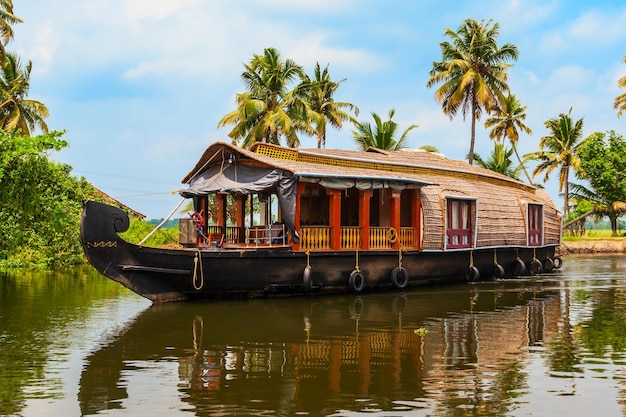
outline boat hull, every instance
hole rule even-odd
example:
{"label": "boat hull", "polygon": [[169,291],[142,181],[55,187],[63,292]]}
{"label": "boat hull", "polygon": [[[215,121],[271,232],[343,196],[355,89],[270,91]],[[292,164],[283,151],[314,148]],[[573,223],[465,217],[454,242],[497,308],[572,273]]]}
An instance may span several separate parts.
{"label": "boat hull", "polygon": [[[555,258],[555,246],[511,248],[492,248],[468,250],[427,252],[414,250],[354,251],[329,251],[299,252],[285,246],[220,249],[197,249],[193,248],[167,249],[133,245],[120,238],[118,233],[127,230],[129,222],[127,214],[118,208],[86,200],[81,218],[81,241],[88,260],[99,272],[154,302],[176,301],[201,298],[230,297],[246,297],[338,293],[387,290],[398,291],[419,285],[491,278],[504,272],[504,278],[520,274],[520,263],[525,265],[522,275],[532,268],[531,261],[536,260],[542,263]],[[496,261],[503,269],[496,270]]]}

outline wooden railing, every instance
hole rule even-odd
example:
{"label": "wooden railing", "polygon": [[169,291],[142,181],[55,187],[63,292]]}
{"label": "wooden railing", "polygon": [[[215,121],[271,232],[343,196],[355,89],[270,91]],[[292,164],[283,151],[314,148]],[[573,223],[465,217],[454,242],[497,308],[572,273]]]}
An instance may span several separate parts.
{"label": "wooden railing", "polygon": [[300,228],[300,248],[304,250],[308,250],[331,249],[331,226],[307,226]]}
{"label": "wooden railing", "polygon": [[[332,228],[329,226],[308,226],[300,228],[300,250],[320,250],[332,248],[331,237],[331,232]],[[359,226],[342,226],[340,236],[341,238],[340,249],[344,250],[357,249],[361,248],[362,230]],[[369,249],[393,249],[394,245],[389,241],[390,237],[389,227],[370,227],[369,236]],[[416,239],[415,228],[411,227],[402,227],[397,235],[400,245],[402,249],[414,248]]]}
{"label": "wooden railing", "polygon": [[341,249],[359,249],[361,245],[361,228],[357,226],[342,226],[341,229]]}
{"label": "wooden railing", "polygon": [[370,227],[369,245],[370,249],[391,249],[392,245],[389,241],[389,227]]}
{"label": "wooden railing", "polygon": [[399,237],[400,242],[400,246],[402,249],[409,248],[413,248],[416,246],[416,242],[415,227],[401,227]]}

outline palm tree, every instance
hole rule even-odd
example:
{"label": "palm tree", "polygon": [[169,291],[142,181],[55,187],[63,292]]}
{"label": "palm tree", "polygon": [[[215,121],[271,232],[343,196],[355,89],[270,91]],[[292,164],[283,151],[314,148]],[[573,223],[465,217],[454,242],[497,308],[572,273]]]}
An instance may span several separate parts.
{"label": "palm tree", "polygon": [[569,187],[568,183],[570,167],[578,170],[580,166],[580,160],[576,153],[576,149],[582,136],[583,122],[582,118],[574,122],[571,117],[571,112],[571,107],[568,114],[562,114],[545,122],[545,125],[549,130],[551,134],[541,138],[539,143],[540,151],[529,154],[531,157],[539,162],[533,172],[533,178],[541,173],[545,173],[544,182],[548,181],[550,173],[555,170],[559,170],[559,192],[564,192],[564,203],[563,218],[565,219],[568,213],[569,193]]}
{"label": "palm tree", "polygon": [[374,112],[371,113],[375,123],[373,129],[369,122],[356,122],[355,125],[357,129],[353,134],[355,140],[360,149],[365,150],[371,147],[384,150],[397,150],[406,148],[406,142],[408,138],[408,133],[419,125],[413,124],[406,128],[399,139],[396,141],[395,137],[398,129],[398,125],[392,119],[395,113],[394,109],[389,110],[389,120],[383,122],[378,114]]}
{"label": "palm tree", "polygon": [[435,153],[439,153],[439,149],[435,146],[426,144],[419,147],[417,148],[428,152]]}
{"label": "palm tree", "polygon": [[475,154],[475,164],[481,167],[510,177],[519,180],[519,170],[523,165],[521,164],[516,167],[513,167],[513,162],[511,158],[513,151],[512,149],[506,147],[504,143],[494,142],[494,147],[488,159],[484,160],[479,154]]}
{"label": "palm tree", "polygon": [[592,188],[588,188],[580,184],[570,183],[571,191],[571,198],[589,202],[593,205],[594,213],[595,217],[600,217],[607,216],[610,221],[612,233],[612,236],[617,236],[617,219],[626,212],[626,202],[618,201],[611,201],[601,194]]}
{"label": "palm tree", "polygon": [[284,135],[288,146],[295,147],[299,145],[298,131],[313,133],[312,127],[302,121],[308,121],[310,112],[305,102],[297,97],[297,89],[289,89],[290,83],[302,80],[304,76],[303,68],[290,59],[283,61],[275,48],[266,48],[263,55],[254,55],[249,64],[244,65],[245,69],[241,76],[243,82],[248,91],[237,95],[237,109],[223,117],[218,123],[218,128],[230,124],[235,125],[229,134],[235,144],[242,140],[241,146],[248,147],[258,141],[280,144],[280,137]]}
{"label": "palm tree", "polygon": [[328,69],[327,65],[322,71],[318,62],[314,70],[314,78],[312,81],[307,75],[300,87],[300,90],[304,100],[308,103],[309,108],[314,114],[312,117],[315,128],[315,133],[317,137],[317,148],[325,147],[326,141],[326,131],[327,123],[336,128],[339,129],[343,126],[343,122],[349,120],[354,121],[350,114],[342,110],[347,108],[358,116],[359,108],[349,102],[338,102],[334,101],[333,96],[344,79],[337,82],[332,81]]}
{"label": "palm tree", "polygon": [[442,85],[435,91],[435,99],[442,104],[443,113],[453,118],[461,108],[464,119],[469,111],[471,118],[471,139],[468,162],[473,163],[476,121],[480,118],[483,109],[488,113],[499,109],[504,101],[504,94],[509,91],[506,71],[511,65],[506,62],[511,59],[516,60],[518,56],[518,49],[515,45],[507,43],[498,48],[496,40],[499,34],[499,26],[496,22],[491,26],[491,20],[479,22],[473,19],[466,19],[456,33],[448,28],[443,34],[452,40],[440,43],[443,58],[442,62],[434,62],[427,84],[427,88],[442,82]]}
{"label": "palm tree", "polygon": [[22,20],[13,13],[13,4],[12,0],[0,0],[0,62],[3,62],[6,56],[5,46],[13,37],[13,30],[11,25],[22,22]]}
{"label": "palm tree", "polygon": [[[616,97],[614,101],[614,109],[618,110],[617,116],[620,118],[624,110],[626,110],[626,91]],[[622,76],[618,81],[618,86],[621,88],[626,88],[626,76]],[[626,56],[624,56],[623,59],[626,64]]]}
{"label": "palm tree", "polygon": [[492,128],[490,135],[490,139],[500,140],[504,138],[508,138],[519,163],[525,174],[529,183],[533,183],[518,153],[516,145],[519,139],[519,130],[529,135],[532,134],[531,129],[523,123],[526,117],[526,106],[522,106],[520,102],[515,95],[509,94],[505,99],[500,110],[496,111],[494,116],[487,119],[485,123],[485,128]]}
{"label": "palm tree", "polygon": [[0,96],[1,100],[0,107],[0,128],[6,131],[13,129],[19,130],[23,136],[30,136],[37,127],[43,132],[47,134],[48,130],[47,124],[43,120],[49,116],[49,110],[45,105],[38,101],[27,99],[30,86],[30,75],[33,63],[29,61],[26,67],[22,67],[19,58],[14,54],[8,52],[1,68],[0,79]]}

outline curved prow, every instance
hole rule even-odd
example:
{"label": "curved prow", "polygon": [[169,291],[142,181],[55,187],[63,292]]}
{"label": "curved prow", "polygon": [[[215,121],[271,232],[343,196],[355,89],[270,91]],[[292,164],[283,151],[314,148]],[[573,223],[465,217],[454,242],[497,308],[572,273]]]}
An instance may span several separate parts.
{"label": "curved prow", "polygon": [[155,279],[149,275],[157,270],[160,275],[167,273],[181,274],[181,271],[150,265],[146,266],[145,261],[142,257],[142,247],[125,242],[118,234],[129,229],[129,217],[127,213],[116,207],[93,201],[84,201],[80,222],[80,229],[81,243],[88,261],[102,274],[121,284],[140,295],[154,301],[169,301],[185,299],[185,295],[175,290],[163,280]]}

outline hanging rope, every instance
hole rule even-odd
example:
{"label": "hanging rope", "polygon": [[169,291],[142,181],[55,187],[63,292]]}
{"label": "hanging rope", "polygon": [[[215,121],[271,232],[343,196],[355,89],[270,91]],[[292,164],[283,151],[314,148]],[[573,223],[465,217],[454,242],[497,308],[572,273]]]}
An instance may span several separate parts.
{"label": "hanging rope", "polygon": [[307,257],[307,267],[310,268],[310,252],[308,249],[305,253]]}
{"label": "hanging rope", "polygon": [[401,268],[402,268],[402,249],[399,249],[398,254],[398,267]]}
{"label": "hanging rope", "polygon": [[356,258],[356,262],[355,269],[357,271],[359,271],[359,252],[357,249],[355,253]]}
{"label": "hanging rope", "polygon": [[[201,255],[199,247],[196,254],[194,258],[194,272],[193,276],[192,281],[193,286],[196,291],[200,291],[203,287],[204,283],[204,279],[202,266]],[[200,271],[200,277],[199,285],[197,284],[198,280],[198,267]],[[198,266],[199,263],[199,268]]]}
{"label": "hanging rope", "polygon": [[474,267],[473,255],[473,251],[470,251],[470,262],[469,266],[470,268]]}
{"label": "hanging rope", "polygon": [[498,250],[494,249],[494,264],[498,264],[497,259],[497,251]]}

